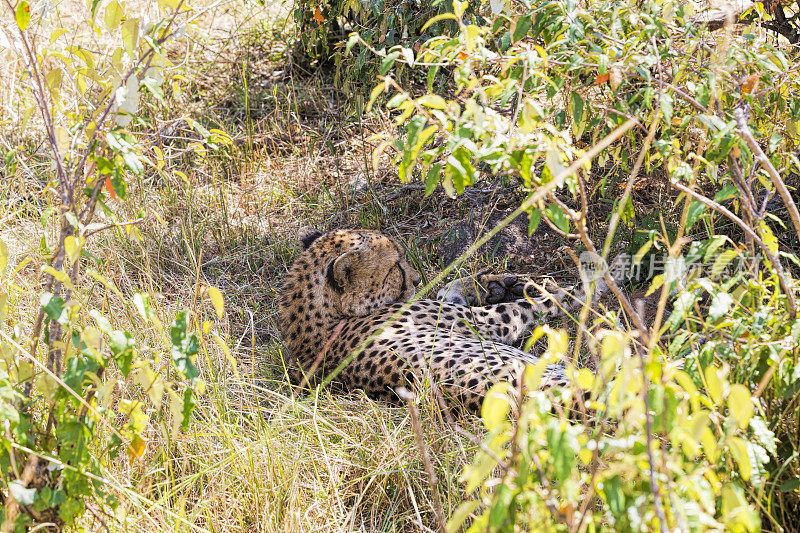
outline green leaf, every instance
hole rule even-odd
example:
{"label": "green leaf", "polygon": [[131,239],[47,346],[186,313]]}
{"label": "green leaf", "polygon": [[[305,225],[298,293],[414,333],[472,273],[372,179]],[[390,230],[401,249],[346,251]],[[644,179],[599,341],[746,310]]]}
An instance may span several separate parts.
{"label": "green leaf", "polygon": [[667,126],[671,125],[673,112],[673,99],[671,94],[666,92],[661,95],[659,102],[661,110],[665,118]]}
{"label": "green leaf", "polygon": [[623,484],[618,476],[613,477],[602,481],[602,488],[601,490],[598,482],[598,491],[603,497],[612,515],[616,517],[624,516],[627,512],[626,499],[622,488]]}
{"label": "green leaf", "polygon": [[15,18],[19,29],[24,31],[29,25],[30,19],[30,3],[26,0],[21,0],[17,5],[15,9]]}
{"label": "green leaf", "polygon": [[132,336],[127,331],[115,330],[109,336],[109,346],[112,352],[115,361],[118,367],[124,376],[127,378],[130,372],[134,354],[133,348],[135,344]]}
{"label": "green leaf", "polygon": [[434,191],[437,184],[439,183],[441,176],[442,163],[439,162],[432,164],[428,171],[425,184],[425,197],[429,196]]}
{"label": "green leaf", "polygon": [[547,442],[554,474],[557,480],[562,482],[568,478],[572,472],[577,462],[578,443],[576,429],[579,433],[581,429],[567,425],[562,426],[561,422],[553,419],[548,426],[546,432]]}
{"label": "green leaf", "polygon": [[775,457],[777,457],[777,452],[776,441],[774,432],[769,429],[763,419],[759,417],[753,417],[750,421],[750,428],[752,429],[755,440]]}
{"label": "green leaf", "polygon": [[531,15],[527,14],[518,18],[513,32],[512,39],[515,43],[527,35],[531,27]]}
{"label": "green leaf", "polygon": [[348,54],[351,50],[359,41],[359,37],[358,33],[353,32],[355,33],[351,33],[348,39],[346,46],[345,53]]}
{"label": "green leaf", "polygon": [[532,235],[537,230],[541,220],[542,215],[542,211],[539,209],[535,209],[529,213],[529,226],[528,228],[529,236]]}
{"label": "green leaf", "polygon": [[576,138],[580,138],[582,135],[586,125],[586,119],[584,116],[584,109],[585,103],[581,95],[576,92],[571,92],[570,104],[573,122],[572,126]]}
{"label": "green leaf", "polygon": [[470,160],[470,153],[462,147],[458,147],[447,159],[446,174],[451,180],[456,192],[460,194],[464,191],[466,187],[474,183],[475,171]]}
{"label": "green leaf", "polygon": [[546,209],[546,214],[549,220],[551,220],[556,226],[559,229],[565,233],[568,233],[570,228],[570,222],[566,214],[561,207],[556,204],[551,204]]}
{"label": "green leaf", "polygon": [[782,492],[790,492],[798,490],[800,487],[800,477],[796,477],[786,481],[779,486],[779,490]]}
{"label": "green leaf", "polygon": [[390,53],[382,60],[380,65],[379,72],[382,76],[386,75],[393,66],[396,60],[400,55],[400,51],[395,51]]}
{"label": "green leaf", "polygon": [[49,318],[63,324],[67,323],[67,314],[64,305],[65,303],[63,299],[58,296],[48,292],[44,292],[40,297],[40,304]]}
{"label": "green leaf", "polygon": [[691,200],[687,213],[686,228],[687,231],[694,225],[699,218],[706,210],[706,205],[696,200]]}
{"label": "green leaf", "polygon": [[733,198],[739,197],[740,193],[739,189],[734,185],[730,184],[726,184],[714,197],[715,202],[721,202]]}
{"label": "green leaf", "polygon": [[186,319],[186,311],[180,311],[176,316],[175,320],[170,328],[170,336],[172,344],[171,355],[177,369],[185,375],[188,379],[193,379],[199,376],[199,372],[193,363],[191,357],[198,353],[199,347],[199,343],[195,334],[189,334]]}
{"label": "green leaf", "polygon": [[709,161],[716,163],[721,163],[732,149],[734,142],[733,136],[725,130],[724,130],[717,133],[712,139],[710,143],[711,148],[705,152],[705,158]]}
{"label": "green leaf", "polygon": [[193,389],[187,388],[184,392],[183,398],[182,417],[182,427],[184,430],[187,429],[191,420],[191,415],[196,406],[196,402]]}

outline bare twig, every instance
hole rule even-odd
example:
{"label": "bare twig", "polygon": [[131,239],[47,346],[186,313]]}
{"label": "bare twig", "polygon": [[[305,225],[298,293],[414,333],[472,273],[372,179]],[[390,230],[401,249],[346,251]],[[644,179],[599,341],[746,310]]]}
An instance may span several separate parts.
{"label": "bare twig", "polygon": [[[9,490],[6,502],[5,519],[0,528],[0,533],[10,533],[15,530],[15,525],[16,519],[19,513],[20,505]],[[28,460],[22,475],[16,480],[24,489],[32,482],[37,469],[39,465],[40,460],[37,456],[31,455]]]}
{"label": "bare twig", "polygon": [[771,180],[784,202],[788,210],[798,238],[800,240],[800,213],[792,197],[783,180],[777,170],[772,164],[748,128],[745,116],[741,107],[737,107],[734,111],[734,115],[737,125],[737,132],[745,141],[752,151],[756,160],[766,171]]}
{"label": "bare twig", "polygon": [[720,213],[735,223],[755,241],[770,261],[775,269],[782,290],[786,295],[788,300],[790,317],[793,321],[796,317],[796,301],[793,288],[786,278],[784,271],[780,262],[769,249],[760,237],[755,231],[746,224],[740,218],[720,204],[710,199],[679,183],[671,183],[672,186],[685,193],[714,210]]}
{"label": "bare twig", "polygon": [[[654,506],[656,514],[659,519],[660,529],[661,533],[668,533],[667,523],[662,506],[659,487],[656,478],[656,473],[655,460],[653,452],[653,439],[652,416],[650,412],[648,393],[649,393],[649,379],[647,375],[645,360],[643,351],[637,344],[635,348],[638,353],[641,365],[642,383],[642,392],[641,392],[646,421],[646,438],[650,487],[654,500]],[[646,333],[643,328],[640,333]]]}
{"label": "bare twig", "polygon": [[143,218],[136,219],[130,220],[124,222],[116,223],[111,223],[92,228],[93,227],[87,227],[84,233],[84,237],[88,237],[97,233],[111,228],[129,226],[137,225],[142,224],[146,220]]}

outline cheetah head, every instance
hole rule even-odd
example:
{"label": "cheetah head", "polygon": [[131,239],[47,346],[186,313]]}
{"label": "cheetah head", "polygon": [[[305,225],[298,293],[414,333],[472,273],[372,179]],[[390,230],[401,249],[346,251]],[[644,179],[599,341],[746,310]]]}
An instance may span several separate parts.
{"label": "cheetah head", "polygon": [[389,238],[379,233],[369,232],[361,232],[362,239],[354,240],[352,249],[340,254],[329,262],[326,268],[325,281],[327,288],[328,301],[342,316],[366,316],[394,303],[408,301],[415,293],[415,287],[420,281],[420,274],[405,260],[402,248]]}

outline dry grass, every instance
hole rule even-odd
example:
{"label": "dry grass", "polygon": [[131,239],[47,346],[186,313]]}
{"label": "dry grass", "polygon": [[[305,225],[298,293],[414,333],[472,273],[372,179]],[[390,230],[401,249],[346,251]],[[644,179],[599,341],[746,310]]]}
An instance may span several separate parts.
{"label": "dry grass", "polygon": [[[282,372],[282,350],[276,322],[276,294],[296,250],[295,235],[299,226],[362,226],[383,229],[406,241],[426,226],[434,238],[443,226],[433,210],[414,220],[426,204],[417,190],[386,196],[394,189],[388,169],[377,171],[368,166],[371,132],[388,126],[384,118],[355,118],[323,77],[301,76],[289,64],[282,11],[268,7],[255,17],[251,6],[226,3],[203,15],[204,30],[182,51],[186,82],[180,95],[169,95],[167,106],[150,101],[151,128],[143,130],[165,154],[165,168],[129,185],[129,200],[115,208],[117,219],[144,217],[146,221],[131,231],[109,230],[90,240],[88,263],[117,285],[128,299],[135,292],[150,293],[157,316],[167,324],[178,309],[189,309],[199,333],[205,321],[225,346],[205,337],[198,363],[205,384],[190,431],[177,437],[168,429],[168,408],[147,402],[139,385],[118,377],[109,402],[141,398],[149,407],[148,446],[142,460],[117,459],[108,465],[105,475],[121,501],[116,511],[95,503],[84,519],[88,529],[235,531],[428,531],[434,527],[431,494],[406,410],[373,402],[362,395],[323,390],[294,398]],[[23,126],[13,108],[19,104],[14,86],[1,82],[4,151],[17,146],[18,170],[5,176],[0,191],[0,238],[8,245],[13,265],[29,261],[17,274],[14,314],[7,323],[30,329],[42,277],[39,271],[57,234],[54,215],[39,221],[53,202],[32,194],[48,176],[48,162],[39,156],[41,136],[34,122]],[[475,448],[449,428],[423,394],[422,407],[425,438],[435,462],[445,514],[451,513],[464,497],[458,477]],[[139,350],[156,365],[168,358],[169,338],[140,321],[126,300],[84,278],[85,301],[115,318],[115,327],[134,332]],[[201,156],[187,147],[191,137],[185,118],[228,131],[234,145]],[[226,296],[226,315],[219,321],[202,293],[205,286],[218,286]],[[432,245],[414,247],[415,261],[430,272],[436,268]],[[6,64],[3,80],[13,80],[16,65]]]}

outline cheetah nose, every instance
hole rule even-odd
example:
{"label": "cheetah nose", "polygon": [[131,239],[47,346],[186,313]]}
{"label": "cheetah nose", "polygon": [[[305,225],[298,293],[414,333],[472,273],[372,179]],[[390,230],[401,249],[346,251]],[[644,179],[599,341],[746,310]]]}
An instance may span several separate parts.
{"label": "cheetah nose", "polygon": [[417,273],[415,272],[412,278],[412,282],[415,287],[420,285],[421,281],[421,276]]}

